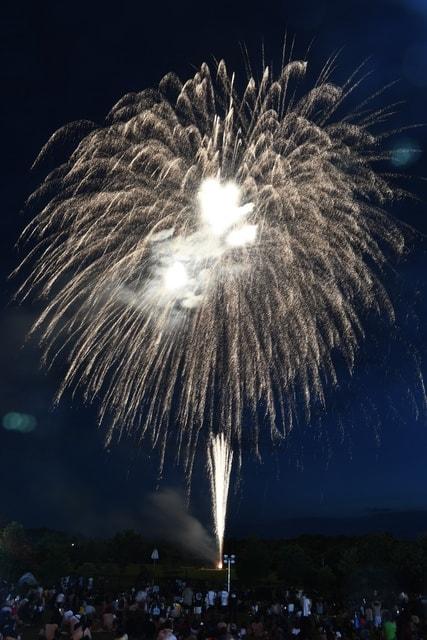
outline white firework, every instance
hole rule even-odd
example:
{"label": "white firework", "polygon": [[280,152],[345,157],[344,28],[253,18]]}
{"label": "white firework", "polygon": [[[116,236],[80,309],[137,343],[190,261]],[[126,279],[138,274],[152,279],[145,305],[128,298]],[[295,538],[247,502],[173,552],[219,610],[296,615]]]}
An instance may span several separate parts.
{"label": "white firework", "polygon": [[215,535],[217,543],[218,555],[218,568],[222,568],[223,550],[223,544],[224,538],[231,470],[232,470],[233,452],[224,434],[219,434],[211,437],[208,449],[208,465],[210,482]]}
{"label": "white firework", "polygon": [[163,78],[157,89],[128,94],[115,105],[100,128],[78,122],[54,134],[39,156],[41,160],[68,135],[79,135],[79,143],[67,161],[49,174],[29,202],[38,212],[22,235],[33,247],[20,269],[31,269],[20,291],[22,299],[34,291],[46,304],[34,327],[40,333],[47,365],[64,352],[68,363],[58,397],[68,388],[83,390],[84,399],[100,403],[100,421],[109,416],[109,437],[131,431],[159,446],[163,461],[168,442],[172,438],[190,476],[199,437],[222,431],[227,442],[240,451],[244,422],[256,451],[260,427],[268,429],[273,439],[283,437],[291,429],[297,412],[302,409],[309,420],[312,404],[324,404],[324,387],[338,383],[334,355],[343,358],[351,372],[364,331],[363,318],[368,310],[393,318],[393,309],[381,279],[388,254],[403,252],[404,238],[397,224],[381,208],[396,195],[386,178],[375,171],[375,163],[385,156],[380,139],[371,132],[371,124],[388,116],[387,110],[368,112],[364,106],[341,118],[336,112],[354,86],[354,77],[339,88],[329,80],[333,60],[324,67],[315,85],[304,94],[299,89],[306,72],[306,61],[286,63],[276,77],[265,67],[259,83],[251,76],[241,92],[221,61],[213,75],[206,64],[184,84],[172,73]]}

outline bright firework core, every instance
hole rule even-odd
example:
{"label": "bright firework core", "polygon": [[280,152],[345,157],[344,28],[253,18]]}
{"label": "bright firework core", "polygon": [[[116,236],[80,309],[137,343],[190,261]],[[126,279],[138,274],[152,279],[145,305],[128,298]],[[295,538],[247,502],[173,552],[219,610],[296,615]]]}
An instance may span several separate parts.
{"label": "bright firework core", "polygon": [[[239,205],[240,197],[240,191],[237,185],[233,183],[222,184],[216,179],[205,179],[202,184],[198,195],[201,207],[201,216],[203,221],[207,223],[210,231],[217,236],[223,235],[227,232],[234,226],[240,224],[246,215],[252,212],[253,208],[253,204],[249,203],[242,206]],[[244,225],[239,227],[240,231],[249,228],[253,229],[255,225]],[[231,234],[228,234],[226,240],[230,244],[229,238]]]}
{"label": "bright firework core", "polygon": [[169,291],[173,291],[178,290],[185,286],[188,281],[188,277],[186,269],[184,265],[180,262],[176,261],[165,271],[164,278],[164,284],[165,288]]}
{"label": "bright firework core", "polygon": [[240,204],[241,194],[238,185],[232,182],[222,183],[217,178],[207,178],[201,184],[198,194],[198,200],[200,207],[200,218],[202,225],[196,233],[184,238],[175,237],[172,230],[169,236],[173,238],[162,246],[162,273],[163,289],[165,293],[181,300],[182,307],[195,307],[200,301],[208,281],[211,261],[233,248],[243,247],[254,242],[257,235],[257,225],[247,223],[246,218],[254,209],[253,203]]}

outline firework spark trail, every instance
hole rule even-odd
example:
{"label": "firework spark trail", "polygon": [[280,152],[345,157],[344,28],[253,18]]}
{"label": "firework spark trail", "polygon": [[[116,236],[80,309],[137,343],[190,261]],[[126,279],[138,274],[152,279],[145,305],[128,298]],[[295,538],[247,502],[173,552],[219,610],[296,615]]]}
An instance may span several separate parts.
{"label": "firework spark trail", "polygon": [[232,450],[224,434],[219,434],[211,437],[208,449],[208,465],[211,491],[212,505],[212,509],[214,520],[214,528],[216,537],[218,553],[218,568],[222,568],[223,552],[223,546],[230,478],[232,468],[233,454]]}
{"label": "firework spark trail", "polygon": [[214,76],[206,64],[186,83],[169,73],[156,88],[125,96],[113,107],[102,127],[72,124],[53,135],[38,157],[40,162],[69,135],[82,138],[67,161],[50,173],[28,203],[39,211],[22,235],[33,247],[19,270],[31,270],[18,294],[23,299],[34,291],[46,304],[33,330],[41,331],[45,362],[50,365],[60,353],[67,353],[68,367],[57,398],[68,388],[82,388],[86,401],[100,400],[100,420],[111,418],[109,438],[131,430],[161,448],[162,464],[169,439],[177,438],[177,450],[190,477],[197,443],[222,429],[237,454],[242,448],[242,413],[256,451],[263,422],[274,440],[289,432],[301,407],[308,421],[313,404],[324,404],[324,387],[338,383],[334,355],[340,356],[352,371],[358,346],[364,334],[363,317],[370,310],[394,320],[393,307],[381,282],[388,255],[404,251],[402,231],[380,207],[399,194],[373,167],[385,155],[371,125],[388,117],[388,110],[366,112],[366,101],[351,114],[339,119],[336,112],[357,82],[354,75],[340,88],[328,79],[334,62],[327,63],[314,86],[305,95],[300,89],[307,63],[292,60],[276,76],[266,67],[259,82],[251,77],[241,93],[221,61]]}

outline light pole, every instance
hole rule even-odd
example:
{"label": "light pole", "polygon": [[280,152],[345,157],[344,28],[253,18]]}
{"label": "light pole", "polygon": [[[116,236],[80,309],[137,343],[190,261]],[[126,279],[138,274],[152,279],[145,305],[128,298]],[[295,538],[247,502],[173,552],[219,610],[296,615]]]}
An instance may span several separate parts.
{"label": "light pole", "polygon": [[226,553],[223,558],[224,563],[228,564],[227,565],[227,578],[228,592],[230,595],[231,574],[231,564],[235,564],[236,558],[235,554],[227,555]]}
{"label": "light pole", "polygon": [[156,547],[155,550],[154,548],[151,555],[151,559],[153,562],[153,585],[155,580],[156,574],[156,562],[159,561],[159,553]]}

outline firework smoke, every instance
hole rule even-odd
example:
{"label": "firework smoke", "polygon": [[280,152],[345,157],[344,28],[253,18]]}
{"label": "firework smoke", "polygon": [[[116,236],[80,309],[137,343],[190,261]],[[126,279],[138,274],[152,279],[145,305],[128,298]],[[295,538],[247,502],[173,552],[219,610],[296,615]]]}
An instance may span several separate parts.
{"label": "firework smoke", "polygon": [[194,557],[212,562],[216,559],[215,540],[208,533],[199,521],[188,512],[185,501],[181,495],[175,491],[168,489],[150,495],[144,510],[144,533],[154,539],[167,541],[179,546]]}
{"label": "firework smoke", "polygon": [[38,212],[22,235],[33,247],[19,269],[31,271],[19,292],[22,300],[33,291],[46,303],[34,329],[41,332],[46,364],[52,363],[60,353],[67,353],[68,367],[57,398],[68,388],[82,388],[86,401],[100,400],[100,420],[110,417],[109,438],[131,430],[160,448],[163,460],[169,438],[177,438],[177,450],[190,477],[198,440],[223,430],[220,448],[231,464],[230,444],[239,452],[242,438],[242,413],[256,451],[260,427],[269,429],[273,440],[289,432],[301,407],[308,421],[313,404],[324,404],[324,387],[338,383],[334,360],[339,355],[351,372],[363,331],[363,316],[372,310],[393,320],[393,308],[381,281],[387,255],[404,250],[400,229],[380,208],[397,193],[373,167],[385,155],[371,125],[388,117],[388,110],[368,112],[366,101],[350,115],[338,118],[337,111],[358,81],[354,74],[341,88],[329,81],[334,59],[327,63],[314,86],[305,94],[301,90],[307,63],[292,60],[275,77],[267,67],[258,82],[251,76],[241,92],[221,61],[213,75],[206,64],[183,84],[175,74],[164,76],[157,89],[126,95],[113,107],[102,127],[75,123],[55,133],[40,154],[39,163],[69,136],[79,136],[79,144],[67,161],[49,174],[29,202]]}
{"label": "firework smoke", "polygon": [[223,546],[229,488],[231,471],[232,467],[233,453],[223,433],[215,436],[211,436],[208,452],[208,466],[211,490],[212,506],[212,511],[214,519],[214,527],[217,544],[218,554],[218,568],[222,568],[223,556]]}

